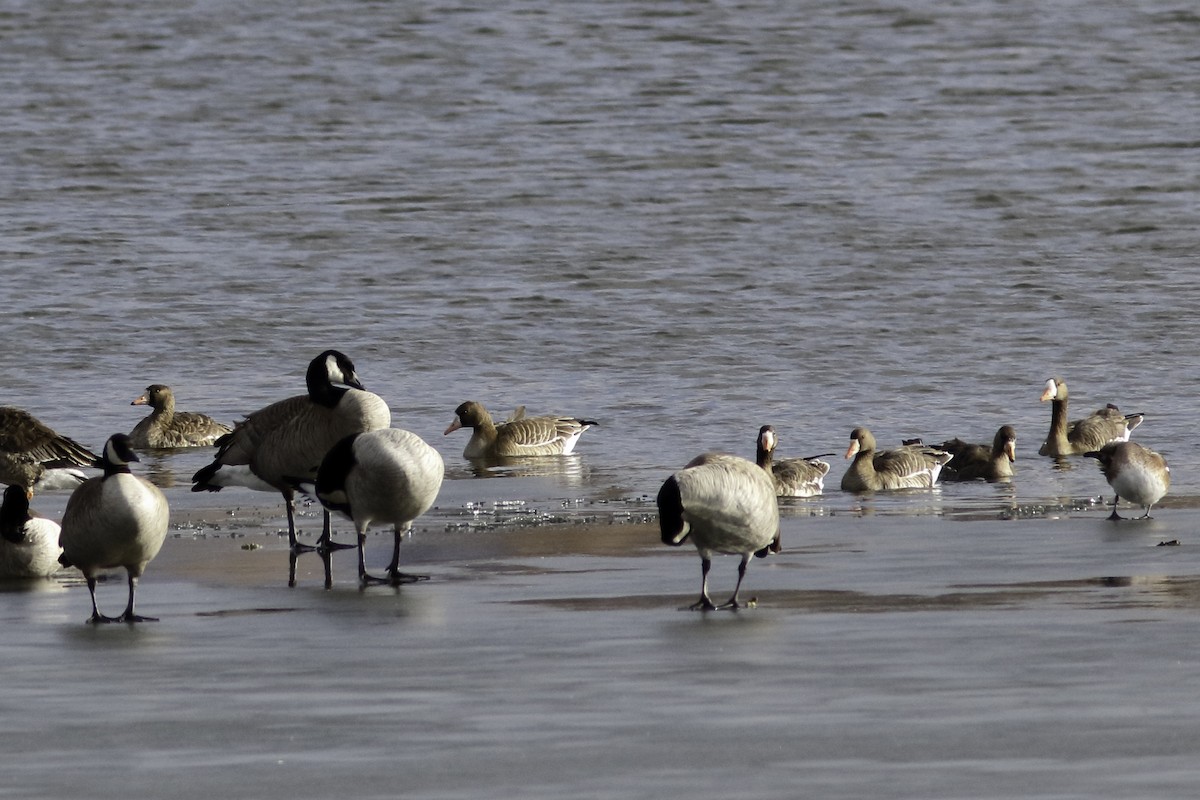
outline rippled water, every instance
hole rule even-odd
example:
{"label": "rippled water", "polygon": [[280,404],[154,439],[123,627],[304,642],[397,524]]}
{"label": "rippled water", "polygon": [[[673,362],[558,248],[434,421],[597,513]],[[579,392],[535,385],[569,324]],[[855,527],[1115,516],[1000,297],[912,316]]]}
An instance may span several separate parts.
{"label": "rippled water", "polygon": [[[0,10],[0,175],[4,398],[92,446],[141,417],[127,403],[152,381],[174,385],[181,406],[229,419],[301,389],[306,361],[331,345],[350,353],[366,383],[392,404],[395,423],[424,435],[446,455],[450,475],[431,529],[473,522],[476,509],[621,510],[637,518],[664,475],[704,449],[750,452],[758,425],[775,424],[787,455],[844,451],[850,428],[866,423],[886,445],[911,436],[988,440],[1001,423],[1018,427],[1019,475],[1012,487],[968,486],[863,501],[837,492],[788,509],[789,536],[802,543],[810,516],[910,515],[964,519],[1087,513],[1108,490],[1091,462],[1057,466],[1036,456],[1050,416],[1036,398],[1051,375],[1068,379],[1077,416],[1110,401],[1148,416],[1135,437],[1168,456],[1175,480],[1161,516],[1195,506],[1197,353],[1197,55],[1200,16],[1180,2],[736,3],[630,2],[418,5],[374,2],[12,3]],[[476,398],[502,416],[518,405],[600,419],[565,464],[479,478],[460,457],[466,435],[441,437],[455,405]],[[202,511],[247,503],[266,509],[268,530],[281,510],[265,495],[192,496],[185,483],[205,455],[185,453],[147,461],[177,509]],[[672,795],[680,776],[655,775],[644,794]]]}

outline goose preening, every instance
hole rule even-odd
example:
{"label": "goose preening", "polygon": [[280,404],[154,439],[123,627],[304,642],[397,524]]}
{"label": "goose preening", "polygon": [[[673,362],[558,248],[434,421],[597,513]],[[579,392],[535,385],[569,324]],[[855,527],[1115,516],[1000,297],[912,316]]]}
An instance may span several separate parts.
{"label": "goose preening", "polygon": [[938,448],[951,454],[952,458],[943,468],[941,478],[945,481],[969,481],[981,479],[991,482],[1010,480],[1014,474],[1013,464],[1016,459],[1016,434],[1013,426],[1005,425],[998,429],[991,445],[969,443],[957,438],[942,443]]}
{"label": "goose preening", "polygon": [[[408,575],[399,571],[400,542],[411,529],[413,521],[428,510],[436,499],[444,476],[444,464],[441,455],[417,435],[405,430],[388,428],[349,436],[334,445],[325,456],[312,483],[302,482],[296,485],[318,499],[326,509],[342,513],[354,522],[358,538],[358,572],[360,584],[385,583],[393,585],[424,579],[428,576]],[[364,551],[367,529],[375,522],[390,524],[394,532],[394,548],[385,579],[367,574]]]}
{"label": "goose preening", "polygon": [[[63,551],[58,561],[64,566],[78,568],[84,575],[91,595],[93,623],[152,621],[156,618],[135,615],[134,604],[136,585],[146,566],[158,553],[165,538],[169,522],[169,510],[166,498],[158,488],[142,477],[133,475],[128,464],[139,461],[126,434],[114,434],[105,444],[102,456],[96,465],[103,470],[103,475],[88,479],[73,492],[67,503],[62,520],[60,542]],[[128,601],[123,614],[118,617],[107,617],[99,613],[95,595],[96,573],[101,569],[124,567],[128,577]]]}
{"label": "goose preening", "polygon": [[1086,453],[1085,456],[1096,458],[1107,481],[1116,494],[1110,519],[1122,519],[1117,512],[1117,505],[1121,497],[1146,509],[1141,519],[1149,519],[1152,506],[1164,497],[1170,485],[1170,470],[1162,455],[1135,442],[1112,442],[1096,451]]}
{"label": "goose preening", "polygon": [[89,450],[73,440],[59,434],[26,411],[13,407],[0,407],[0,483],[19,486],[31,491],[47,471],[62,468],[89,467],[94,465],[98,457]]}
{"label": "goose preening", "polygon": [[1052,401],[1051,425],[1046,440],[1039,450],[1039,455],[1056,457],[1084,454],[1101,449],[1106,444],[1116,441],[1128,441],[1132,430],[1143,421],[1145,415],[1138,413],[1125,415],[1114,405],[1110,404],[1082,419],[1068,422],[1068,391],[1066,383],[1060,378],[1052,378],[1046,382],[1044,390],[1040,397],[1041,402]]}
{"label": "goose preening", "polygon": [[230,427],[202,413],[176,410],[174,394],[170,387],[162,384],[149,385],[143,394],[133,400],[130,405],[149,405],[153,412],[140,421],[129,434],[134,448],[143,449],[164,449],[207,446],[213,445],[219,437],[232,432]]}
{"label": "goose preening", "polygon": [[11,485],[5,489],[0,507],[0,578],[9,579],[41,578],[50,576],[60,568],[58,559],[62,551],[59,545],[60,527],[58,523],[37,514],[30,509],[28,491],[21,486]]}
{"label": "goose preening", "polygon": [[743,458],[710,452],[694,459],[664,482],[656,497],[662,542],[672,546],[679,546],[690,537],[699,552],[702,569],[702,587],[700,597],[691,609],[710,610],[717,608],[709,597],[707,582],[713,553],[740,555],[737,584],[731,597],[720,608],[740,608],[738,597],[750,555],[766,556],[779,541],[779,514],[774,481],[761,467]]}
{"label": "goose preening", "polygon": [[[281,493],[285,501],[290,545],[293,550],[310,550],[314,548],[298,545],[295,524],[295,480],[314,480],[323,458],[333,446],[348,435],[390,427],[391,412],[382,398],[364,389],[349,358],[336,350],[327,350],[310,361],[306,376],[307,393],[282,400],[250,413],[228,434],[217,440],[218,452],[213,462],[194,474],[192,491],[217,491],[226,486],[235,485]],[[329,547],[329,514],[326,508],[320,545]]]}
{"label": "goose preening", "polygon": [[565,455],[572,453],[580,436],[598,422],[565,416],[525,416],[524,407],[519,407],[507,421],[497,424],[481,403],[468,400],[456,408],[454,419],[443,433],[447,435],[461,428],[469,428],[473,431],[462,456],[470,460],[530,456]]}
{"label": "goose preening", "polygon": [[822,494],[824,480],[830,469],[830,464],[817,458],[789,458],[776,461],[772,457],[778,442],[778,437],[773,427],[765,424],[760,429],[757,442],[757,464],[771,475],[775,485],[777,495],[785,497],[809,497]]}
{"label": "goose preening", "polygon": [[841,487],[844,491],[862,492],[911,488],[930,488],[934,486],[944,465],[952,458],[951,454],[939,449],[921,444],[913,444],[890,450],[877,451],[875,438],[866,427],[857,427],[850,433],[851,443],[846,452],[845,458],[854,460],[842,477]]}

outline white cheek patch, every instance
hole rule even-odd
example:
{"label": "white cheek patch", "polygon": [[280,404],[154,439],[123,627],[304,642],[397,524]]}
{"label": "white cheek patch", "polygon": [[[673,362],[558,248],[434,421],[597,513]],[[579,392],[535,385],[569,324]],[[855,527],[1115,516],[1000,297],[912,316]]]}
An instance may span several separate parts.
{"label": "white cheek patch", "polygon": [[686,539],[690,533],[690,524],[685,521],[680,530],[672,539],[672,544],[677,545],[681,544]]}
{"label": "white cheek patch", "polygon": [[338,364],[336,357],[329,355],[326,359],[326,371],[331,381],[337,383],[345,383],[345,378]]}

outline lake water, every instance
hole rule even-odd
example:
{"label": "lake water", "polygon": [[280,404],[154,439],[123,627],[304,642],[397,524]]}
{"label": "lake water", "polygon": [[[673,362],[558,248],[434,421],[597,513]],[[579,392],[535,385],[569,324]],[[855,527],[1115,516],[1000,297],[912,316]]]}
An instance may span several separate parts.
{"label": "lake water", "polygon": [[[367,386],[447,457],[447,484],[401,556],[433,579],[397,590],[357,591],[351,556],[335,553],[328,591],[319,558],[305,556],[289,589],[281,503],[265,493],[187,491],[207,452],[146,455],[142,469],[168,492],[175,531],[141,584],[142,611],[163,621],[135,628],[86,626],[87,592],[74,576],[3,594],[7,797],[56,797],[87,784],[95,797],[166,793],[181,797],[438,797],[954,797],[1191,796],[1200,710],[1192,660],[1200,566],[1192,550],[1200,496],[1195,397],[1199,389],[1197,12],[1178,2],[651,3],[114,2],[13,3],[0,10],[0,193],[3,398],[93,448],[142,417],[128,402],[153,381],[174,386],[180,406],[229,420],[302,389],[307,360],[330,346],[350,354]],[[824,497],[784,505],[785,553],[750,567],[745,590],[760,606],[737,615],[678,612],[698,590],[697,557],[659,545],[651,500],[666,475],[705,449],[751,454],[759,425],[780,431],[780,455],[837,454]],[[1039,459],[1050,410],[1036,399],[1050,376],[1070,382],[1074,417],[1110,402],[1148,416],[1134,435],[1172,463],[1173,490],[1149,524],[1104,522],[1111,493],[1092,461]],[[850,429],[867,424],[885,446],[913,436],[988,440],[1002,423],[1018,429],[1018,476],[1010,486],[976,484],[862,499],[836,491]],[[599,419],[571,458],[480,474],[461,458],[467,434],[442,435],[456,405],[477,398],[502,417],[516,406]],[[733,560],[714,563],[714,597],[733,583]],[[48,492],[34,506],[57,517],[67,496]],[[381,534],[368,555],[383,564],[389,537]]]}

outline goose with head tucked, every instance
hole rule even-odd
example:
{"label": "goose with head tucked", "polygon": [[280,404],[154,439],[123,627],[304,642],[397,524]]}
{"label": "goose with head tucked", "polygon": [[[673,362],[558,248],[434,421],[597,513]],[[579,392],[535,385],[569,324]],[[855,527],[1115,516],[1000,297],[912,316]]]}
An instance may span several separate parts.
{"label": "goose with head tucked", "polygon": [[931,488],[936,484],[942,468],[951,458],[950,454],[942,450],[921,444],[906,445],[896,449],[877,451],[875,438],[866,427],[857,427],[850,433],[851,443],[846,452],[845,459],[854,459],[841,479],[841,489],[851,492],[864,492],[914,488]]}
{"label": "goose with head tucked", "polygon": [[72,439],[61,435],[26,411],[13,407],[0,407],[0,483],[20,486],[31,492],[39,481],[44,481],[49,471],[93,466],[98,457],[88,449]]}
{"label": "goose with head tucked", "polygon": [[526,416],[521,405],[507,421],[497,424],[483,405],[475,401],[466,401],[456,408],[454,418],[443,434],[447,435],[462,428],[469,428],[473,432],[462,455],[469,460],[538,456],[570,455],[581,435],[598,422],[566,416]]}
{"label": "goose with head tucked", "polygon": [[816,458],[789,458],[776,461],[773,457],[778,441],[778,437],[772,425],[765,425],[760,428],[757,443],[756,463],[770,474],[775,484],[777,495],[783,497],[809,497],[819,495],[823,492],[823,482],[831,467],[829,463]]}
{"label": "goose with head tucked", "polygon": [[1118,441],[1128,441],[1131,433],[1144,419],[1144,414],[1138,413],[1125,415],[1114,405],[1110,404],[1079,420],[1068,422],[1068,387],[1062,378],[1052,378],[1046,382],[1040,401],[1052,403],[1051,425],[1046,440],[1039,450],[1039,455],[1055,457],[1084,454],[1098,450],[1108,443]]}
{"label": "goose with head tucked", "polygon": [[[399,571],[400,542],[411,530],[414,521],[431,508],[439,492],[444,474],[444,463],[439,453],[416,434],[402,429],[388,428],[348,436],[333,446],[322,461],[314,482],[296,484],[307,493],[317,498],[326,509],[341,513],[354,522],[358,538],[358,576],[361,584],[382,583],[393,585],[424,579],[428,576],[409,575]],[[393,553],[384,578],[372,576],[366,570],[364,549],[368,527],[375,522],[391,524],[394,535]]]}
{"label": "goose with head tucked", "polygon": [[957,438],[942,443],[938,448],[952,454],[952,459],[944,466],[940,478],[945,481],[960,481],[985,480],[989,482],[998,482],[1010,480],[1014,474],[1013,464],[1016,459],[1016,434],[1013,426],[1005,425],[998,429],[991,445],[969,443]]}
{"label": "goose with head tucked", "polygon": [[1170,469],[1162,455],[1135,442],[1111,442],[1097,451],[1086,453],[1085,456],[1096,458],[1107,481],[1116,494],[1110,520],[1124,519],[1117,513],[1117,506],[1121,497],[1145,508],[1145,513],[1138,519],[1149,519],[1152,506],[1165,496],[1170,486]]}
{"label": "goose with head tucked", "polygon": [[202,413],[176,410],[174,393],[171,388],[163,384],[153,384],[148,386],[143,394],[133,400],[130,405],[149,405],[153,412],[140,421],[129,434],[134,449],[168,449],[190,447],[211,446],[222,436],[231,432],[230,427]]}
{"label": "goose with head tucked", "polygon": [[[103,475],[88,479],[74,491],[68,501],[62,518],[60,541],[63,552],[58,561],[64,566],[78,568],[84,575],[91,595],[93,623],[152,621],[156,618],[137,615],[134,608],[136,586],[148,563],[156,556],[164,542],[169,522],[169,505],[161,490],[145,479],[132,473],[129,464],[139,460],[130,446],[129,437],[122,433],[109,437],[97,466],[103,470]],[[122,567],[127,571],[128,598],[125,610],[118,618],[100,615],[95,597],[96,577],[99,570]]]}
{"label": "goose with head tucked", "polygon": [[[326,350],[311,361],[306,374],[307,393],[281,400],[250,413],[228,434],[217,440],[218,452],[213,462],[194,473],[192,491],[215,491],[234,485],[279,492],[285,500],[290,546],[296,552],[315,548],[298,544],[295,522],[295,480],[313,481],[326,452],[346,436],[389,427],[391,422],[390,410],[382,398],[364,389],[349,358],[337,350]],[[329,539],[329,515],[326,509],[319,547],[335,547]]]}
{"label": "goose with head tucked", "polygon": [[30,510],[29,494],[22,486],[12,485],[5,489],[0,507],[0,579],[24,579],[48,577],[61,568],[58,559],[62,552],[59,544],[60,528],[59,524]]}
{"label": "goose with head tucked", "polygon": [[[764,469],[745,459],[727,454],[707,453],[694,459],[664,482],[656,498],[662,542],[672,546],[681,546],[689,537],[695,545],[701,558],[702,586],[699,600],[689,608],[696,610],[740,609],[739,593],[751,555],[764,557],[777,550],[780,536],[778,504],[774,482]],[[707,581],[713,554],[741,555],[737,583],[730,599],[718,607],[710,600]]]}

